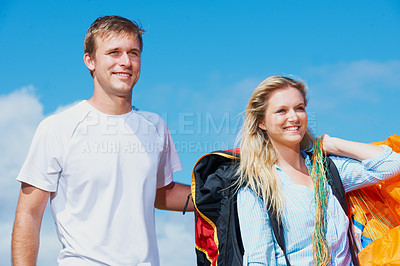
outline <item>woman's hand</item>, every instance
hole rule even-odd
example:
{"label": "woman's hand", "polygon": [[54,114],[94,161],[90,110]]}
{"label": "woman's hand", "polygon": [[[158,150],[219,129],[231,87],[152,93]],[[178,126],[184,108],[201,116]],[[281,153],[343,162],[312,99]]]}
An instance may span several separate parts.
{"label": "woman's hand", "polygon": [[337,138],[332,137],[327,134],[324,134],[318,137],[322,140],[323,147],[323,151],[328,155],[333,154],[339,155],[338,154],[339,151],[336,146],[337,144],[335,140]]}

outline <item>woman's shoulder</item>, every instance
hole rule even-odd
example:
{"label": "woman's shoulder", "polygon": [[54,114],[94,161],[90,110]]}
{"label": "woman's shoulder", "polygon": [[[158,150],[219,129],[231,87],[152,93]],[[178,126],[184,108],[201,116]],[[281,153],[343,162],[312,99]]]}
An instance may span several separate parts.
{"label": "woman's shoulder", "polygon": [[263,202],[261,197],[248,186],[242,186],[238,191],[238,201],[240,201],[248,203],[252,202],[253,203],[257,202],[261,203]]}

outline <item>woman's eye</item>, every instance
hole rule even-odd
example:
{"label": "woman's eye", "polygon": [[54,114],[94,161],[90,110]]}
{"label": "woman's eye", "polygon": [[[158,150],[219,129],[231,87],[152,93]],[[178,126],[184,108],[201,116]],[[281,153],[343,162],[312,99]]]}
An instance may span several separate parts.
{"label": "woman's eye", "polygon": [[304,111],[306,109],[302,106],[301,106],[297,108],[297,110]]}
{"label": "woman's eye", "polygon": [[280,109],[276,112],[281,114],[285,113],[285,110],[284,109]]}

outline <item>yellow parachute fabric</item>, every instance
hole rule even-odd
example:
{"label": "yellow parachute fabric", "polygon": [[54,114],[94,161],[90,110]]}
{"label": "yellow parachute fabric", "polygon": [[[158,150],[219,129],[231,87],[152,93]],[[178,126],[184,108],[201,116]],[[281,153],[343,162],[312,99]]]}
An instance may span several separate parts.
{"label": "yellow parachute fabric", "polygon": [[[363,227],[361,239],[365,240],[363,246],[368,244],[359,254],[360,265],[400,265],[400,174],[388,180],[365,188],[352,191],[347,194],[350,206],[354,216],[355,226],[359,225]],[[396,135],[392,135],[385,141],[373,143],[378,145],[385,144],[392,148],[395,152],[400,153],[400,136]]]}

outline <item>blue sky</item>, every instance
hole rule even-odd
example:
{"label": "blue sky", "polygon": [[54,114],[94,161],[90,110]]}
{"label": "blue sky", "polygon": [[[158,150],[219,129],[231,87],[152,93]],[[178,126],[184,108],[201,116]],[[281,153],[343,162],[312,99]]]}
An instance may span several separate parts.
{"label": "blue sky", "polygon": [[[0,68],[0,149],[5,156],[0,162],[0,234],[10,236],[19,185],[14,179],[27,153],[35,128],[42,118],[78,101],[90,98],[93,91],[92,79],[83,63],[83,39],[88,27],[98,16],[118,14],[140,22],[145,30],[141,77],[134,89],[133,103],[140,109],[157,112],[165,118],[173,135],[184,169],[175,175],[178,181],[189,183],[193,165],[200,156],[213,150],[233,147],[243,117],[242,113],[253,89],[266,77],[273,74],[296,75],[309,85],[309,112],[311,130],[317,135],[324,133],[348,139],[369,142],[382,140],[392,134],[400,134],[400,118],[398,110],[400,95],[400,2],[395,0],[333,1],[134,1],[37,1],[1,0],[0,5],[0,31],[2,52]],[[184,216],[167,212],[157,212],[159,244],[162,265],[194,265],[193,222],[192,214]],[[43,228],[39,265],[53,265],[59,249],[50,214],[46,213]],[[0,261],[9,261],[9,237],[0,239]]]}

